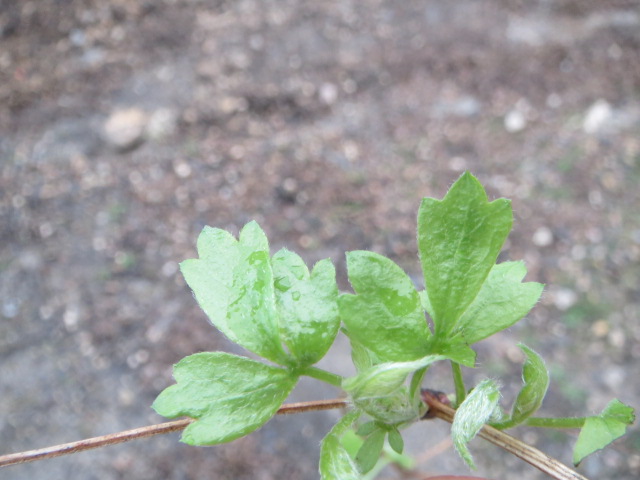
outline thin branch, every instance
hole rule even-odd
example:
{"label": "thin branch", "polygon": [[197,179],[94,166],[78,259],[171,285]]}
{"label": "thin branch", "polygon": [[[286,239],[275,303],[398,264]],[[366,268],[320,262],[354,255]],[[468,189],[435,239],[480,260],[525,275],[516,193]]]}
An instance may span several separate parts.
{"label": "thin branch", "polygon": [[[180,431],[187,427],[195,419],[188,418],[180,420],[134,429],[112,434],[100,436],[45,448],[0,456],[0,467],[57,457],[96,448],[122,443],[132,440],[163,434]],[[283,404],[277,412],[279,414],[289,414],[333,409],[346,407],[348,403],[343,399],[333,399],[316,401]]]}
{"label": "thin branch", "polygon": [[[80,452],[86,450],[122,443],[132,440],[162,434],[181,431],[195,420],[189,418],[87,439],[41,449],[0,456],[0,467],[50,458]],[[484,426],[479,433],[480,436],[529,463],[557,480],[588,480],[588,479],[531,446],[507,434],[489,426]],[[278,410],[277,414],[289,414],[348,407],[348,402],[343,399],[325,400],[285,404]],[[424,389],[422,393],[423,400],[429,405],[430,409],[427,416],[431,418],[437,417],[452,424],[455,413],[453,408],[441,401],[447,398]]]}
{"label": "thin branch", "polygon": [[[571,469],[557,460],[547,455],[535,448],[503,432],[492,427],[484,425],[478,435],[479,436],[513,454],[557,480],[588,480],[587,478]],[[453,422],[455,411],[452,407],[443,403],[436,393],[427,390],[423,390],[422,399],[429,405],[430,409],[428,415],[430,418],[437,417],[450,423]]]}

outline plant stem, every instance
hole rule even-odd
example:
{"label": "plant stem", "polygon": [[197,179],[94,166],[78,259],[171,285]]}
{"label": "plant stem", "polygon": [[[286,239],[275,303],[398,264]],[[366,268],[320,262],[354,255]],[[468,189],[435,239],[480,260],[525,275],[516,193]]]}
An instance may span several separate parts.
{"label": "plant stem", "polygon": [[[507,434],[492,427],[486,425],[479,432],[479,436],[500,447],[516,456],[557,480],[588,480],[587,478],[571,469],[557,460],[547,455],[535,448]],[[423,399],[430,407],[430,414],[451,423],[453,422],[455,414],[455,410],[449,406],[440,402],[435,394],[427,390],[423,390]]]}
{"label": "plant stem", "polygon": [[[87,450],[126,442],[131,440],[180,431],[187,427],[195,419],[188,418],[180,420],[159,424],[91,438],[78,441],[45,448],[0,456],[0,467],[57,457]],[[316,401],[285,404],[280,407],[277,414],[289,414],[348,407],[348,402],[343,399],[333,399]]]}
{"label": "plant stem", "polygon": [[535,427],[556,428],[568,428],[566,429],[581,428],[584,424],[587,417],[550,418],[538,417],[529,417],[524,423],[524,425]]}
{"label": "plant stem", "polygon": [[302,374],[325,382],[337,387],[341,387],[343,378],[342,376],[332,373],[316,367],[311,366],[302,371]]}
{"label": "plant stem", "polygon": [[466,390],[463,377],[461,366],[460,364],[453,361],[451,361],[452,370],[455,388],[456,401],[455,402],[456,407],[462,403],[466,397]]}

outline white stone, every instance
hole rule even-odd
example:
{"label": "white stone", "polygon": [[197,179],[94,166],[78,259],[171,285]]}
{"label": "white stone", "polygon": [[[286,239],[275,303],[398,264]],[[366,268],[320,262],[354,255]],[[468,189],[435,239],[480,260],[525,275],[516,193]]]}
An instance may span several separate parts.
{"label": "white stone", "polygon": [[514,109],[507,113],[504,119],[504,125],[507,132],[512,133],[516,133],[521,131],[526,128],[527,122],[525,115],[520,110]]}
{"label": "white stone", "polygon": [[600,99],[593,104],[588,110],[583,121],[583,129],[586,133],[591,134],[597,133],[603,131],[610,123],[613,117],[613,110],[610,104],[604,100]]}
{"label": "white stone", "polygon": [[535,231],[532,240],[535,245],[541,247],[545,247],[551,245],[553,242],[553,234],[549,228],[545,226],[542,226]]}
{"label": "white stone", "polygon": [[578,299],[577,294],[572,290],[567,288],[563,288],[556,291],[553,297],[553,301],[555,306],[558,310],[565,311],[575,305]]}
{"label": "white stone", "polygon": [[338,89],[336,85],[328,82],[321,85],[319,92],[320,99],[326,104],[329,105],[333,104],[337,100],[338,94]]}
{"label": "white stone", "polygon": [[118,150],[123,151],[131,149],[142,143],[148,119],[144,111],[138,108],[129,108],[115,111],[109,117],[104,125],[104,137],[107,142]]}

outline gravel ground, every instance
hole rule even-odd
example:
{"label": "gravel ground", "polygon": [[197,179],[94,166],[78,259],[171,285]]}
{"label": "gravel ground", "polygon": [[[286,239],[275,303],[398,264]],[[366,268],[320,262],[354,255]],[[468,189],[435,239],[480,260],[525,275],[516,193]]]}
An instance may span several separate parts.
{"label": "gravel ground", "polygon": [[[488,374],[502,382],[507,403],[518,389],[521,357],[515,345],[520,339],[543,354],[553,375],[550,393],[542,409],[549,416],[598,412],[612,397],[640,406],[640,84],[640,2],[627,0],[451,1],[163,0],[53,0],[0,3],[0,455],[161,422],[148,405],[171,382],[171,366],[184,356],[204,349],[237,351],[208,324],[177,271],[179,261],[194,257],[197,234],[205,224],[236,231],[253,218],[268,232],[274,249],[287,245],[310,263],[329,256],[337,265],[341,288],[346,289],[344,251],[367,248],[391,257],[419,279],[415,240],[415,217],[421,196],[441,196],[465,168],[475,173],[493,197],[513,198],[516,224],[501,259],[525,259],[529,280],[547,283],[546,294],[524,323],[478,345],[482,371],[469,372],[469,381]],[[275,419],[258,432],[228,445],[209,448],[186,447],[173,435],[2,470],[2,479],[314,479],[319,442],[337,416],[336,412]],[[452,451],[445,427],[434,422],[411,427],[407,444],[418,461],[414,472],[385,471],[381,478],[423,478],[425,473],[467,471]],[[636,428],[612,448],[585,461],[579,470],[592,478],[637,479],[640,475],[640,431]],[[539,472],[477,440],[472,446],[481,474],[494,478],[543,479]],[[568,463],[574,436],[521,429],[514,433]],[[294,399],[330,398],[337,394],[305,381],[294,393]],[[330,370],[349,372],[348,354],[342,344],[325,364]],[[431,379],[435,387],[450,390],[445,371]]]}

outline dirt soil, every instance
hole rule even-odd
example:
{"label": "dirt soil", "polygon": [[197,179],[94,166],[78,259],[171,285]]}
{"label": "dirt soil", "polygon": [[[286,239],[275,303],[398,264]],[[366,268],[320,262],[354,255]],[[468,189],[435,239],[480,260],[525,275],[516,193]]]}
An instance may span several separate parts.
{"label": "dirt soil", "polygon": [[[369,248],[395,259],[420,283],[415,240],[416,212],[422,196],[441,196],[462,171],[469,169],[486,185],[491,198],[512,198],[516,225],[500,259],[525,259],[529,280],[547,283],[543,299],[523,323],[478,345],[480,369],[468,372],[469,382],[488,375],[501,381],[506,406],[520,386],[520,340],[544,355],[553,381],[542,413],[549,415],[592,414],[614,397],[640,407],[640,2],[628,0],[451,1],[169,0],[0,0],[0,454],[47,446],[163,421],[149,407],[158,392],[172,383],[171,365],[197,351],[221,349],[238,352],[206,321],[178,273],[178,262],[195,256],[195,240],[204,224],[236,231],[253,218],[268,232],[274,250],[286,245],[311,263],[330,256],[337,266],[341,288],[346,290],[344,251]],[[209,448],[185,447],[176,434],[2,470],[2,479],[317,479],[318,444],[339,413],[330,412],[275,419],[260,431],[228,445]],[[411,427],[406,443],[417,464],[413,471],[386,469],[380,478],[423,478],[428,473],[467,473],[451,448],[446,427],[435,421]],[[579,471],[593,479],[630,480],[640,478],[640,432],[636,427],[622,441],[584,462]],[[471,445],[481,474],[493,478],[544,479],[544,475],[478,440]],[[514,433],[569,464],[575,436],[519,428]],[[331,398],[338,393],[305,381],[293,399]],[[347,350],[338,347],[324,366],[337,372],[351,372]],[[435,369],[428,383],[450,391],[446,369]]]}

